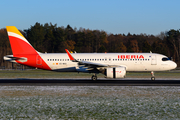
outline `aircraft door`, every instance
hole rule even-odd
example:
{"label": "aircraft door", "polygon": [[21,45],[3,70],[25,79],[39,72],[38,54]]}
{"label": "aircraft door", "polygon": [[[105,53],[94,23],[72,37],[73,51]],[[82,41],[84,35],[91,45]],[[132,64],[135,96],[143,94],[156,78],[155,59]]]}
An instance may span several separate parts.
{"label": "aircraft door", "polygon": [[42,65],[42,60],[40,56],[38,54],[36,57],[36,65]]}
{"label": "aircraft door", "polygon": [[152,55],[151,58],[151,65],[156,65],[157,64],[156,55]]}

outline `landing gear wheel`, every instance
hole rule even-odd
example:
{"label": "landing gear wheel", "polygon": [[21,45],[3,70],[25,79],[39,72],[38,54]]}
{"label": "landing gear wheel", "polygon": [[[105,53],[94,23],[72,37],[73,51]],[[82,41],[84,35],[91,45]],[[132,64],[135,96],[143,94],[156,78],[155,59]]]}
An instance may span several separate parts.
{"label": "landing gear wheel", "polygon": [[154,81],[155,79],[155,77],[151,77],[151,80]]}
{"label": "landing gear wheel", "polygon": [[151,72],[151,77],[152,75],[151,80],[154,81],[155,79],[154,72],[152,70]]}
{"label": "landing gear wheel", "polygon": [[93,75],[91,79],[94,81],[96,81],[97,80],[97,76],[95,75]]}

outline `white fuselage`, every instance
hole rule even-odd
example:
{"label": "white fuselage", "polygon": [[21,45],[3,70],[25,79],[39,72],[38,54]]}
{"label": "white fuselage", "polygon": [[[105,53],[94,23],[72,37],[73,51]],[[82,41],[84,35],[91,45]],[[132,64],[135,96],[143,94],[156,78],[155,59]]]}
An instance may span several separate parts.
{"label": "white fuselage", "polygon": [[[126,68],[126,71],[161,71],[170,70],[176,68],[176,63],[170,60],[163,61],[162,59],[167,57],[163,55],[154,53],[72,53],[72,56],[78,60],[81,61],[86,61],[94,63],[104,64],[110,66],[121,66]],[[76,73],[81,66],[76,63],[78,62],[73,62],[71,61],[66,53],[42,53],[44,54],[39,54],[42,58],[52,70],[56,70],[64,72],[69,71],[76,71]],[[41,65],[40,63],[39,61],[39,65]]]}

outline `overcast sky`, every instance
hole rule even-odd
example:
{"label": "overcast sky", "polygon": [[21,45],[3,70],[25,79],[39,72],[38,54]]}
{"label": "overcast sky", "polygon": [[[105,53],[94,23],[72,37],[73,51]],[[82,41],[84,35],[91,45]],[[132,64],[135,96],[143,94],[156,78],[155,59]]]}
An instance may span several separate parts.
{"label": "overcast sky", "polygon": [[96,30],[94,29],[103,30],[108,33],[119,34],[126,34],[129,32],[132,34],[138,34],[143,33],[156,35],[163,31],[167,31],[171,29],[176,29],[174,30],[180,29],[180,0],[3,0],[0,4],[0,28],[5,28],[5,26],[15,26],[21,30],[27,29],[34,25],[37,21],[42,24],[47,23],[57,24],[57,26],[62,26],[66,27],[69,24],[73,28],[79,29],[81,27],[87,29]]}

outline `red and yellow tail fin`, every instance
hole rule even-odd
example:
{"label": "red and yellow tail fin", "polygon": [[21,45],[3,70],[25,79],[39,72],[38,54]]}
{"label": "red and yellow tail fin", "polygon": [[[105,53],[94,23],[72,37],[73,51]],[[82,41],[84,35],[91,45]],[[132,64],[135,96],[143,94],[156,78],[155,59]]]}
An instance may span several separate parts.
{"label": "red and yellow tail fin", "polygon": [[37,54],[37,52],[26,39],[15,26],[6,26],[8,35],[10,41],[11,47],[13,54],[13,56],[18,56],[24,54]]}

